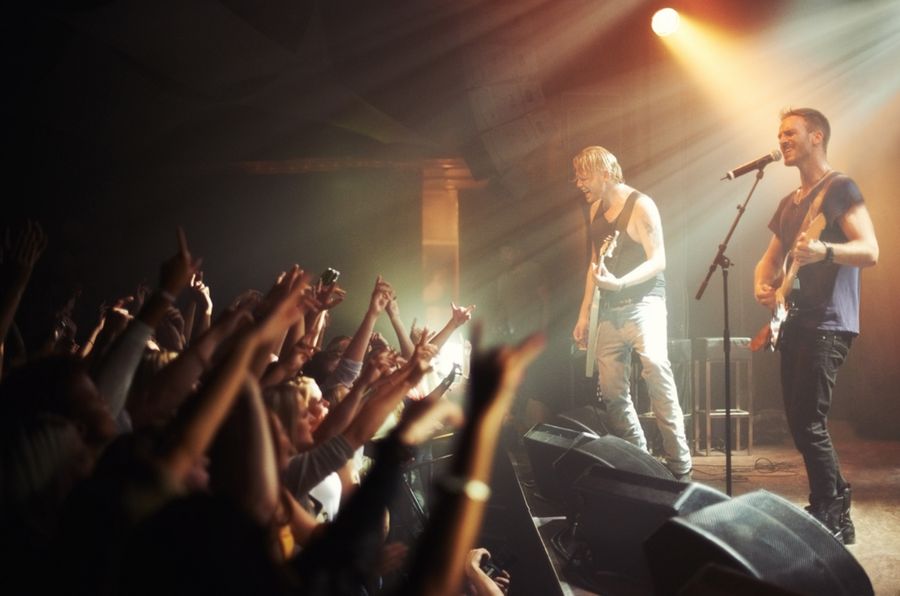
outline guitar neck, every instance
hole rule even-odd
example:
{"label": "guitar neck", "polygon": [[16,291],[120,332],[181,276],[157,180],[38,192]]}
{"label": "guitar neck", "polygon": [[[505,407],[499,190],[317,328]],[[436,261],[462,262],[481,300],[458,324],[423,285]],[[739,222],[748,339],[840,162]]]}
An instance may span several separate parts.
{"label": "guitar neck", "polygon": [[779,294],[785,299],[789,296],[793,288],[793,284],[799,270],[799,266],[796,261],[792,261],[785,275],[779,288]]}
{"label": "guitar neck", "polygon": [[[799,265],[795,260],[791,260],[778,291],[783,298],[787,298],[791,291],[799,270]],[[825,226],[825,218],[822,213],[818,213],[808,224],[804,231],[808,240],[817,240]],[[791,252],[796,248],[797,242],[795,241],[792,247]],[[790,253],[787,254],[786,259],[790,259]]]}

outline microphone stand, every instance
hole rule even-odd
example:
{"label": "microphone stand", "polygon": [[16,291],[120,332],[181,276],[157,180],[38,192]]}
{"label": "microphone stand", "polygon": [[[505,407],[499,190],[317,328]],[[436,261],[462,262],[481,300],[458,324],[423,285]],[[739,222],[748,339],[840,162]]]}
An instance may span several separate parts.
{"label": "microphone stand", "polygon": [[728,272],[732,262],[725,254],[728,244],[741,218],[746,211],[746,207],[758,184],[764,175],[763,165],[757,171],[756,179],[743,203],[737,206],[737,214],[723,242],[718,246],[718,250],[694,299],[700,300],[704,293],[711,277],[717,268],[721,267],[723,282],[724,322],[723,337],[724,365],[725,412],[725,431],[726,491],[727,496],[732,496],[731,427],[731,373],[730,369],[731,339],[729,321],[728,298]]}

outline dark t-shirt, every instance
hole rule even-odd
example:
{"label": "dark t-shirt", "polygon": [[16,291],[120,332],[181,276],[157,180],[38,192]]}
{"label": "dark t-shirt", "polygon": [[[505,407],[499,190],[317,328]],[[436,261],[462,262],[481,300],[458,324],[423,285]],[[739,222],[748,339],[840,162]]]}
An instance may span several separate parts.
{"label": "dark t-shirt", "polygon": [[[800,268],[798,272],[799,287],[791,294],[796,310],[793,322],[806,328],[859,333],[859,299],[860,285],[859,268],[821,261]],[[858,186],[848,177],[839,174],[828,189],[821,205],[821,212],[826,216],[826,226],[820,236],[821,240],[828,243],[845,243],[847,239],[837,221],[853,206],[864,202]],[[816,185],[799,204],[794,204],[795,191],[784,197],[768,226],[787,250],[792,247],[811,203],[820,190]]]}

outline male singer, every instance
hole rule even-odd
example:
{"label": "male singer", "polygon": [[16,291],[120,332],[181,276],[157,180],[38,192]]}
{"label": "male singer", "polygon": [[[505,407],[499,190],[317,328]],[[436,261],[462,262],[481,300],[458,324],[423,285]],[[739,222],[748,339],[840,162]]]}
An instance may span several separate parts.
{"label": "male singer", "polygon": [[[601,147],[594,146],[583,149],[573,160],[575,181],[590,206],[590,233],[593,249],[592,262],[587,271],[583,300],[572,338],[581,346],[585,346],[589,336],[589,314],[595,287],[605,294],[596,330],[596,350],[600,386],[611,432],[647,451],[647,443],[630,392],[630,366],[633,349],[639,354],[652,407],[662,440],[668,467],[677,480],[690,481],[692,461],[685,435],[683,417],[667,351],[667,318],[664,271],[666,263],[662,226],[658,210],[652,199],[624,183],[621,168],[614,154]],[[619,229],[616,253],[598,267],[598,252],[604,239]]]}
{"label": "male singer", "polygon": [[[853,339],[859,332],[860,269],[876,264],[879,251],[873,225],[859,189],[851,179],[833,171],[826,158],[830,129],[829,121],[816,109],[802,108],[783,111],[778,137],[785,165],[798,167],[801,185],[783,198],[768,225],[773,234],[768,247],[755,269],[755,297],[758,302],[774,311],[786,289],[779,286],[788,253],[798,263],[799,288],[789,292],[793,307],[780,335],[782,393],[787,420],[795,445],[804,458],[810,490],[808,511],[847,545],[855,542],[855,530],[850,517],[850,486],[841,474],[838,459],[827,428],[827,419],[838,369],[846,358]],[[804,220],[809,221],[817,212],[825,215],[826,226],[819,236],[804,232]]]}

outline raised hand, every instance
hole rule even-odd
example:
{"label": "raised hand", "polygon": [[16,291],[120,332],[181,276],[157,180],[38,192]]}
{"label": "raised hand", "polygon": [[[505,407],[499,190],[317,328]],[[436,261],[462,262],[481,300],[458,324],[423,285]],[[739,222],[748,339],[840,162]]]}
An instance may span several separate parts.
{"label": "raised hand", "polygon": [[416,325],[418,319],[413,319],[410,329],[409,334],[410,339],[414,344],[417,343],[423,334],[423,328],[421,328]]}
{"label": "raised hand", "polygon": [[388,314],[392,319],[400,316],[399,304],[398,303],[396,294],[392,294],[388,303],[386,306],[386,310]]}
{"label": "raised hand", "polygon": [[390,302],[394,294],[392,286],[379,275],[376,280],[375,286],[372,293],[368,310],[374,314],[379,314],[385,310]]}
{"label": "raised hand", "polygon": [[450,427],[456,428],[462,425],[464,420],[462,409],[456,404],[448,400],[432,399],[425,399],[408,404],[405,408],[401,419],[394,431],[395,435],[402,444],[409,446],[417,446],[427,441],[443,428]]}
{"label": "raised hand", "polygon": [[130,312],[135,313],[139,312],[141,309],[148,296],[152,293],[153,289],[144,279],[138,285],[133,296],[125,297],[128,301]]}
{"label": "raised hand", "polygon": [[293,287],[286,293],[279,291],[276,299],[269,301],[268,312],[258,325],[255,332],[260,344],[270,343],[281,339],[288,328],[299,320],[304,314],[301,304],[301,297],[306,287],[303,283],[292,283]]}
{"label": "raised hand", "polygon": [[191,300],[208,315],[211,315],[213,310],[213,303],[211,297],[211,292],[209,286],[204,283],[203,278],[203,272],[199,270],[192,275],[188,288]]}
{"label": "raised hand", "polygon": [[299,266],[295,264],[287,271],[280,273],[272,287],[264,299],[262,309],[267,312],[273,307],[273,304],[277,303],[290,293],[294,287],[298,282],[302,282],[304,276],[304,272]]}
{"label": "raised hand", "polygon": [[241,293],[231,304],[230,308],[236,310],[243,310],[252,314],[256,313],[263,301],[263,295],[259,290],[249,289]]}
{"label": "raised hand", "polygon": [[482,326],[478,324],[473,328],[470,381],[470,391],[471,409],[473,416],[492,413],[504,416],[509,408],[527,367],[541,353],[547,341],[542,333],[534,333],[515,346],[506,345],[483,351],[481,347]]}
{"label": "raised hand", "polygon": [[[336,282],[338,273],[332,269],[328,269],[317,281],[314,288],[314,298],[321,304],[323,309],[333,308],[342,302],[346,294],[345,290],[339,287]],[[327,282],[325,279],[328,273],[334,273],[333,277],[328,278],[333,281]]]}
{"label": "raised hand", "polygon": [[472,314],[476,307],[474,304],[466,307],[457,306],[455,303],[451,302],[451,322],[455,327],[459,327],[465,324],[472,318]]}
{"label": "raised hand", "polygon": [[48,245],[48,239],[39,223],[28,220],[24,228],[19,232],[14,243],[10,238],[10,230],[6,229],[6,237],[0,255],[0,262],[14,270],[17,275],[29,275],[37,261]]}
{"label": "raised hand", "polygon": [[333,284],[328,292],[324,293],[318,300],[322,310],[327,310],[332,309],[342,303],[346,296],[346,291],[335,284]]}
{"label": "raised hand", "polygon": [[202,258],[195,258],[191,255],[183,228],[179,226],[177,230],[177,236],[179,248],[178,252],[161,265],[159,283],[160,289],[175,297],[185,288],[202,263]]}
{"label": "raised hand", "polygon": [[290,348],[285,356],[278,360],[284,367],[296,373],[301,370],[306,363],[310,360],[315,352],[315,348],[307,343],[301,341]]}

